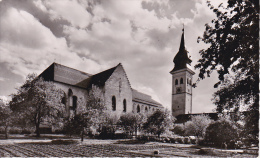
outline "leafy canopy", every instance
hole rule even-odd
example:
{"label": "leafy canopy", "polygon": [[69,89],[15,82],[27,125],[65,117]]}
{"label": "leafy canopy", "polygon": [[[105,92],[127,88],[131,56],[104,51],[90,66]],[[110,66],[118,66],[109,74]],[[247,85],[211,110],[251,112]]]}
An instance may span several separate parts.
{"label": "leafy canopy", "polygon": [[25,83],[21,87],[17,89],[17,93],[12,95],[12,99],[10,102],[10,107],[11,109],[17,117],[18,121],[20,121],[25,126],[30,126],[35,125],[36,129],[37,136],[41,136],[40,135],[39,127],[41,123],[45,123],[51,125],[56,125],[63,120],[63,116],[65,107],[61,102],[61,98],[63,97],[63,91],[59,89],[51,82],[44,81],[42,78],[38,78],[35,74],[29,74],[26,79]]}
{"label": "leafy canopy", "polygon": [[238,111],[242,106],[246,105],[246,110],[250,112],[247,116],[247,121],[246,125],[249,133],[255,135],[257,141],[258,137],[259,109],[259,36],[259,4],[258,0],[229,0],[227,5],[225,8],[222,3],[218,8],[214,8],[208,1],[208,5],[213,11],[216,14],[217,18],[213,20],[211,24],[206,24],[206,29],[203,36],[198,38],[198,42],[202,41],[207,44],[209,44],[209,48],[200,51],[201,58],[195,68],[200,69],[199,78],[204,79],[206,74],[208,78],[213,71],[217,71],[219,80],[214,86],[215,87],[221,86],[218,91],[214,95],[214,100],[217,107],[217,111],[221,113],[224,109]]}

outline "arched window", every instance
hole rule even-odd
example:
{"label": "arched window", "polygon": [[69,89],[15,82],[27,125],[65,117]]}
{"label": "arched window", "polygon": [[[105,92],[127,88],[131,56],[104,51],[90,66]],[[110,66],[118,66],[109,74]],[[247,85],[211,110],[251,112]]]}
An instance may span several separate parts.
{"label": "arched window", "polygon": [[68,104],[71,109],[73,106],[73,93],[71,89],[69,89],[68,92]]}
{"label": "arched window", "polygon": [[148,112],[148,108],[146,106],[145,108],[145,112]]}
{"label": "arched window", "polygon": [[123,102],[123,112],[126,112],[126,99],[124,99]]}
{"label": "arched window", "polygon": [[187,77],[187,86],[189,83],[189,79]]}
{"label": "arched window", "polygon": [[64,96],[61,101],[62,104],[66,105],[66,97]]}
{"label": "arched window", "polygon": [[66,95],[66,93],[64,91],[63,97],[61,101],[62,104],[66,105],[67,100]]}
{"label": "arched window", "polygon": [[140,111],[140,107],[141,106],[137,105],[137,113],[141,112]]}
{"label": "arched window", "polygon": [[178,85],[178,79],[175,80],[175,85]]}
{"label": "arched window", "polygon": [[73,110],[76,110],[77,106],[77,96],[73,96]]}
{"label": "arched window", "polygon": [[180,84],[183,84],[183,78],[180,79]]}
{"label": "arched window", "polygon": [[112,110],[115,111],[116,111],[116,99],[114,95],[112,98]]}

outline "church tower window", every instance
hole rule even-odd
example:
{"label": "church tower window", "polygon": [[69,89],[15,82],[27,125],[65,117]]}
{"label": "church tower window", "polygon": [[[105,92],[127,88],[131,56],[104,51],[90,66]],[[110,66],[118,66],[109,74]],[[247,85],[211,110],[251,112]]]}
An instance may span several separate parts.
{"label": "church tower window", "polygon": [[183,78],[180,79],[180,84],[183,84]]}
{"label": "church tower window", "polygon": [[140,106],[138,104],[137,109],[137,113],[140,113]]}
{"label": "church tower window", "polygon": [[115,111],[116,111],[116,99],[114,95],[112,98],[112,110]]}
{"label": "church tower window", "polygon": [[123,112],[126,112],[126,99],[124,99],[123,102]]}
{"label": "church tower window", "polygon": [[175,80],[175,85],[178,85],[178,79]]}

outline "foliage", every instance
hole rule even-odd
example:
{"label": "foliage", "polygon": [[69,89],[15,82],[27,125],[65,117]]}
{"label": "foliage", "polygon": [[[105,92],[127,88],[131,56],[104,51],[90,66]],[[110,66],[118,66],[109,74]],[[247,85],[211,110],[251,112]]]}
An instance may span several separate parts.
{"label": "foliage", "polygon": [[199,75],[200,79],[204,79],[206,73],[208,78],[213,71],[217,71],[219,76],[219,82],[213,87],[217,87],[222,83],[222,87],[214,94],[215,103],[217,106],[217,111],[221,112],[225,109],[237,111],[243,105],[249,105],[248,110],[250,113],[247,118],[246,125],[248,134],[254,134],[256,143],[258,140],[258,135],[259,131],[258,127],[259,121],[259,42],[259,2],[256,0],[228,0],[227,8],[220,4],[219,8],[215,8],[208,2],[209,6],[217,16],[217,19],[212,20],[212,25],[206,24],[206,29],[202,38],[200,36],[198,40],[210,45],[208,49],[200,51],[201,58],[195,68],[200,68],[200,73]]}
{"label": "foliage", "polygon": [[174,134],[180,135],[181,136],[185,136],[185,128],[183,124],[179,124],[181,125],[175,125],[174,129],[173,130]]}
{"label": "foliage", "polygon": [[1,104],[0,105],[0,126],[4,126],[5,132],[5,138],[8,139],[8,129],[11,123],[11,111],[9,105]]}
{"label": "foliage", "polygon": [[146,120],[147,119],[144,114],[138,113],[127,113],[122,115],[121,115],[119,120],[118,123],[119,126],[123,127],[123,128],[125,132],[130,134],[130,135],[134,133],[135,131],[137,134],[137,130],[138,130],[142,129],[140,128]]}
{"label": "foliage", "polygon": [[117,123],[119,119],[116,114],[112,113],[110,112],[112,111],[105,111],[103,114],[101,122],[100,121],[98,132],[99,130],[100,134],[99,136],[103,139],[107,139],[114,138],[115,136],[115,132],[117,128]]}
{"label": "foliage", "polygon": [[54,84],[51,82],[44,81],[42,78],[38,78],[35,74],[29,74],[26,79],[26,81],[18,90],[16,94],[12,94],[12,99],[10,102],[10,107],[11,109],[17,117],[17,122],[25,126],[29,126],[34,125],[36,128],[36,133],[39,138],[40,132],[39,128],[41,123],[47,123],[51,125],[57,124],[58,122],[62,121],[63,115],[65,108],[61,101],[63,94],[62,90],[56,88]]}
{"label": "foliage", "polygon": [[236,142],[239,140],[240,136],[240,132],[239,127],[236,123],[231,120],[229,116],[221,116],[218,121],[213,122],[207,127],[205,137],[205,141],[208,143],[213,144],[219,147],[227,147],[234,148]]}
{"label": "foliage", "polygon": [[83,141],[83,136],[84,132],[92,132],[89,130],[93,127],[97,129],[99,124],[103,121],[102,119],[104,115],[104,110],[105,108],[103,94],[101,90],[97,87],[96,86],[92,86],[92,88],[89,92],[86,100],[85,100],[81,98],[79,99],[77,105],[78,105],[74,116],[70,118],[69,119],[66,123],[64,128],[65,132],[71,135],[73,134],[80,135],[81,135]]}
{"label": "foliage", "polygon": [[193,135],[199,137],[203,137],[205,133],[206,129],[211,122],[210,118],[208,117],[210,116],[202,115],[197,115],[195,116],[191,116],[191,121],[186,122],[185,125],[185,131],[186,135]]}
{"label": "foliage", "polygon": [[169,111],[166,109],[165,111],[159,110],[157,110],[149,116],[148,116],[147,120],[144,124],[143,126],[144,130],[148,133],[151,133],[157,135],[160,139],[160,135],[170,128],[172,129],[174,120]]}

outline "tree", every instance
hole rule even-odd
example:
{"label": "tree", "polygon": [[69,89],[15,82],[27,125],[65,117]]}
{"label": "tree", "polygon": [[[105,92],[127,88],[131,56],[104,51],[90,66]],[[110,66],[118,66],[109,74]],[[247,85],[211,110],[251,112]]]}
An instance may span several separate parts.
{"label": "tree", "polygon": [[114,138],[117,127],[117,123],[119,119],[116,114],[112,113],[110,113],[112,112],[108,110],[106,111],[101,115],[103,115],[101,119],[101,121],[99,125],[100,125],[98,130],[100,133],[99,137],[100,136],[103,139],[107,139]]}
{"label": "tree", "polygon": [[240,132],[238,124],[237,124],[231,120],[229,116],[220,116],[220,117],[217,121],[213,122],[207,127],[205,137],[205,141],[208,143],[213,144],[219,147],[229,147],[234,148],[235,146],[236,141],[239,140]]}
{"label": "tree", "polygon": [[205,133],[206,129],[211,122],[210,118],[208,117],[210,116],[202,115],[197,115],[195,116],[191,116],[191,121],[186,122],[185,125],[185,131],[186,135],[193,135],[199,137],[203,137]]}
{"label": "tree", "polygon": [[56,86],[51,82],[44,81],[42,78],[38,78],[35,74],[29,74],[26,79],[25,83],[19,88],[16,94],[12,94],[12,99],[10,102],[10,107],[19,120],[23,120],[24,125],[26,126],[30,125],[34,125],[36,129],[36,136],[40,138],[40,123],[47,123],[50,125],[54,125],[62,121],[65,107],[61,102],[61,98],[64,96],[62,90],[56,88]]}
{"label": "tree", "polygon": [[137,135],[137,131],[141,129],[141,126],[145,123],[147,118],[143,114],[139,113],[127,113],[122,115],[121,115],[119,120],[118,123],[119,126],[123,127],[125,132],[128,133],[133,134],[135,131],[135,135]]}
{"label": "tree", "polygon": [[224,109],[238,111],[242,105],[249,105],[247,110],[250,113],[247,118],[246,125],[248,130],[248,134],[253,134],[255,137],[255,141],[258,142],[258,137],[259,129],[258,130],[259,119],[259,45],[258,41],[259,37],[259,5],[257,0],[228,0],[228,4],[226,8],[221,4],[218,8],[214,8],[208,1],[208,5],[216,15],[217,19],[212,20],[212,24],[206,24],[206,29],[202,38],[198,37],[198,42],[202,41],[207,44],[209,44],[209,48],[200,51],[201,58],[195,68],[200,69],[199,79],[204,79],[206,73],[208,78],[213,71],[217,71],[219,80],[213,87],[217,87],[222,84],[222,86],[214,95],[215,103],[217,106],[217,111],[221,113]]}
{"label": "tree", "polygon": [[75,115],[71,118],[69,120],[65,125],[65,131],[71,135],[72,134],[81,135],[81,139],[83,142],[83,137],[86,129],[89,133],[91,127],[98,128],[98,125],[102,123],[104,115],[104,110],[106,109],[104,103],[104,99],[102,91],[97,87],[93,85],[92,84],[92,88],[89,91],[86,99],[85,101],[82,97],[78,100],[78,104]]}
{"label": "tree", "polygon": [[144,130],[148,133],[151,133],[157,135],[159,139],[160,137],[160,135],[174,126],[173,125],[174,120],[169,111],[166,109],[165,111],[159,110],[157,110],[149,116],[148,116],[147,120],[144,124],[143,126]]}
{"label": "tree", "polygon": [[8,129],[11,123],[11,111],[9,106],[4,104],[2,101],[2,99],[0,99],[0,125],[3,125],[5,129],[5,138],[8,139]]}

